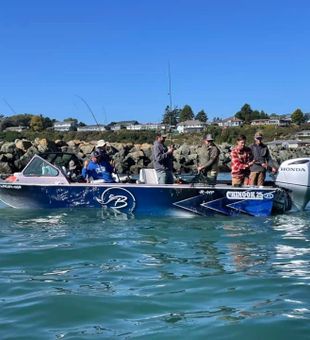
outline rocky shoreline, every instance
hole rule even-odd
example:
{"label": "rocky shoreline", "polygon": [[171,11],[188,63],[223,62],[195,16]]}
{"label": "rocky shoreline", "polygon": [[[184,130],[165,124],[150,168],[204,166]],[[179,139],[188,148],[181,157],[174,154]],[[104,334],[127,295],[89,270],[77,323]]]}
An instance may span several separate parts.
{"label": "rocky shoreline", "polygon": [[[0,175],[6,175],[11,174],[22,170],[34,154],[46,152],[64,152],[73,153],[82,159],[87,159],[95,147],[97,141],[89,142],[74,140],[67,142],[61,140],[51,141],[37,138],[33,141],[16,139],[15,142],[0,142]],[[107,147],[108,153],[113,157],[118,172],[124,174],[137,174],[141,168],[152,168],[152,163],[151,159],[152,149],[152,144],[116,143],[108,143]],[[205,148],[200,145],[190,145],[186,144],[176,145],[176,149],[174,153],[174,168],[177,173],[191,173],[196,171],[197,164],[204,161],[205,155]],[[310,147],[302,147],[295,149],[287,149],[281,146],[270,146],[269,149],[274,160],[279,164],[284,160],[301,157],[310,157]],[[221,151],[220,158],[220,167],[221,171],[229,171],[230,155],[231,144],[221,144],[219,147]]]}

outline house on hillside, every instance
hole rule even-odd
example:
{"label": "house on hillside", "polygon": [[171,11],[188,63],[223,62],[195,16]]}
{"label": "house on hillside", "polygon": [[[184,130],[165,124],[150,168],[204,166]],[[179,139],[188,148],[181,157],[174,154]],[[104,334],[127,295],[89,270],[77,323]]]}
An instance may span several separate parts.
{"label": "house on hillside", "polygon": [[157,123],[147,123],[143,124],[135,124],[129,125],[125,128],[128,130],[135,131],[149,130],[158,131],[167,130],[167,126],[163,124]]}
{"label": "house on hillside", "polygon": [[220,121],[217,121],[217,125],[221,127],[239,127],[243,125],[243,121],[242,120],[235,117],[231,117]]}
{"label": "house on hillside", "polygon": [[309,142],[305,141],[295,140],[277,140],[269,142],[266,143],[269,147],[278,146],[290,149],[294,149],[305,146],[309,145]]}
{"label": "house on hillside", "polygon": [[102,131],[106,131],[107,129],[105,125],[88,125],[84,126],[81,126],[77,128],[77,131],[80,132],[88,132],[92,131],[95,132]]}
{"label": "house on hillside", "polygon": [[76,121],[66,121],[60,122],[58,121],[54,123],[53,127],[55,131],[58,131],[62,132],[67,131],[71,131],[76,129],[77,125]]}
{"label": "house on hillside", "polygon": [[251,123],[252,126],[288,126],[291,124],[291,120],[290,119],[280,118],[272,118],[268,119],[260,119],[252,120]]}
{"label": "house on hillside", "polygon": [[180,133],[199,132],[203,131],[205,129],[207,124],[198,120],[189,120],[182,122],[177,125],[177,131]]}
{"label": "house on hillside", "polygon": [[297,132],[295,135],[296,138],[310,138],[310,130],[304,130]]}
{"label": "house on hillside", "polygon": [[8,127],[3,131],[8,132],[8,131],[15,132],[21,132],[30,128],[27,126],[11,126],[13,127]]}
{"label": "house on hillside", "polygon": [[129,120],[131,121],[125,121],[113,122],[108,125],[109,128],[113,131],[118,131],[122,129],[126,129],[127,127],[127,126],[139,124],[138,121],[134,120]]}

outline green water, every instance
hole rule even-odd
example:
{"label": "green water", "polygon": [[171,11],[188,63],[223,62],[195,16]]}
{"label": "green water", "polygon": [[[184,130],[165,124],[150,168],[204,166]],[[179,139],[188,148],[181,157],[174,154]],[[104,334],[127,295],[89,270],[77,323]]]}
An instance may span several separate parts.
{"label": "green water", "polygon": [[294,213],[266,218],[246,218],[136,219],[123,216],[103,216],[100,210],[52,211],[20,211],[0,208],[0,339],[128,339],[132,338],[155,339],[309,339],[310,329],[310,309],[309,222],[310,212]]}

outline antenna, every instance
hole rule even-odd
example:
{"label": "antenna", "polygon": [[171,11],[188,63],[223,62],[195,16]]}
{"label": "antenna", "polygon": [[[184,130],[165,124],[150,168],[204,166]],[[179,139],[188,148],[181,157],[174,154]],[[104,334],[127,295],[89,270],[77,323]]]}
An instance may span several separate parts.
{"label": "antenna", "polygon": [[169,92],[168,92],[170,103],[170,111],[172,111],[172,91],[171,78],[170,63],[169,61],[168,63],[168,72],[169,88]]}
{"label": "antenna", "polygon": [[85,99],[78,95],[76,95],[81,101],[82,99],[82,101],[86,106],[92,115],[98,127],[99,128],[100,128],[99,124],[93,112],[88,104]]}
{"label": "antenna", "polygon": [[6,105],[7,105],[14,114],[17,114],[15,110],[13,108],[7,101],[4,97],[3,100]]}

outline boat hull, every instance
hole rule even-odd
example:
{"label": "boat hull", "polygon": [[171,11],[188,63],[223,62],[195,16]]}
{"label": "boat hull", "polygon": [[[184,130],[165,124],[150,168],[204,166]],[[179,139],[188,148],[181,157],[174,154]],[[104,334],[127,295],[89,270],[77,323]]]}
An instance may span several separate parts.
{"label": "boat hull", "polygon": [[226,185],[209,186],[171,185],[115,184],[104,183],[99,185],[80,183],[64,185],[33,185],[2,182],[0,186],[0,199],[7,205],[14,208],[26,209],[67,208],[97,208],[110,209],[115,212],[138,215],[151,216],[184,216],[184,214],[207,216],[219,215],[232,216],[236,215],[261,216],[269,216],[272,211],[274,199],[279,189],[271,187],[267,188],[247,187],[237,188]]}

